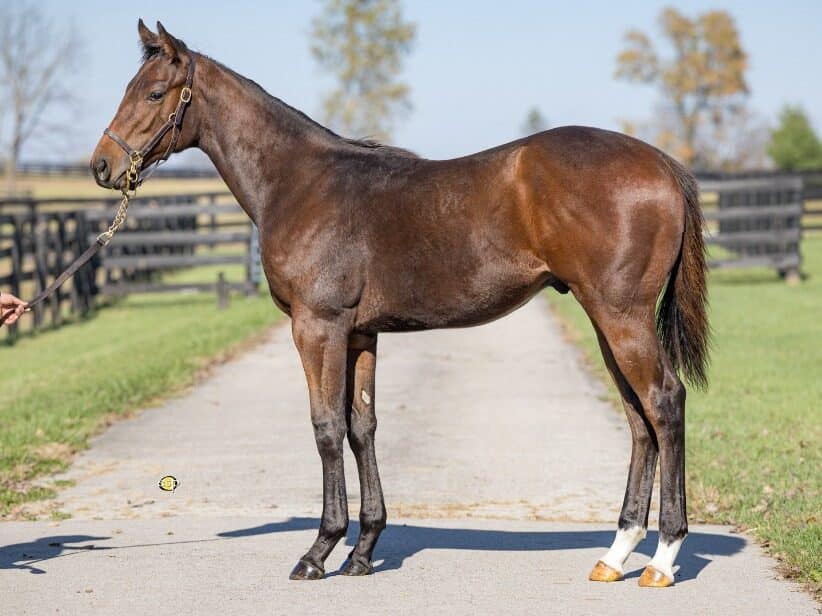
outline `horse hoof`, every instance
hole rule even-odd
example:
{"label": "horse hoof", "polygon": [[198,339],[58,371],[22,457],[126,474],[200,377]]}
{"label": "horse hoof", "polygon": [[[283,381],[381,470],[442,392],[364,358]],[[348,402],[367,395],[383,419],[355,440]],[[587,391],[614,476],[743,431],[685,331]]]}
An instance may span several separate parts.
{"label": "horse hoof", "polygon": [[644,570],[638,581],[639,586],[643,587],[664,588],[673,585],[674,579],[670,578],[652,566],[648,565]]}
{"label": "horse hoof", "polygon": [[304,560],[300,560],[290,574],[289,579],[294,580],[316,580],[324,578],[324,570]]}
{"label": "horse hoof", "polygon": [[370,564],[366,565],[348,558],[341,569],[341,574],[348,576],[363,576],[373,574],[373,568]]}
{"label": "horse hoof", "polygon": [[623,578],[623,574],[599,560],[589,575],[589,581],[602,582],[612,582],[619,581]]}

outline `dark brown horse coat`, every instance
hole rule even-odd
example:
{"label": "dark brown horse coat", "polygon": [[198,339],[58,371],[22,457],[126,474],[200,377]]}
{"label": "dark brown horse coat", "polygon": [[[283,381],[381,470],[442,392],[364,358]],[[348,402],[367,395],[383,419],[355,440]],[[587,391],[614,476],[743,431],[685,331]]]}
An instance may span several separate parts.
{"label": "dark brown horse coat", "polygon": [[[657,453],[661,460],[661,538],[670,543],[687,533],[684,492],[684,390],[675,370],[680,366],[695,382],[704,383],[707,334],[701,217],[694,180],[678,163],[649,145],[624,135],[588,127],[561,127],[467,157],[443,161],[426,160],[401,149],[341,138],[215,61],[191,51],[160,27],[158,36],[139,24],[147,59],[129,87],[110,129],[132,144],[145,142],[174,108],[192,58],[196,58],[191,100],[175,150],[198,146],[208,154],[245,211],[259,227],[263,265],[273,300],[292,317],[294,338],[305,367],[311,401],[311,416],[324,471],[324,506],[319,538],[293,571],[295,578],[321,577],[325,559],[348,526],[341,448],[346,433],[356,456],[362,488],[361,537],[344,569],[346,573],[370,573],[372,551],[386,519],[374,452],[374,374],[378,333],[478,325],[508,314],[546,286],[573,293],[593,321],[608,366],[623,397],[633,436],[633,451],[620,527],[646,526]],[[116,144],[104,136],[91,159],[98,184],[122,188],[128,160]],[[146,164],[161,156],[170,135],[146,159]]]}

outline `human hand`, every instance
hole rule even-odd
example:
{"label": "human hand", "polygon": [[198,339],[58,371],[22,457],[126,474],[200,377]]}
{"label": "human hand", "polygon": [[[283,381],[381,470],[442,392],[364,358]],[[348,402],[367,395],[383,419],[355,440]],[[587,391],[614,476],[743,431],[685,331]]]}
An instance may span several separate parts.
{"label": "human hand", "polygon": [[29,311],[28,304],[13,295],[6,293],[0,293],[0,325],[6,324],[11,325],[25,312]]}

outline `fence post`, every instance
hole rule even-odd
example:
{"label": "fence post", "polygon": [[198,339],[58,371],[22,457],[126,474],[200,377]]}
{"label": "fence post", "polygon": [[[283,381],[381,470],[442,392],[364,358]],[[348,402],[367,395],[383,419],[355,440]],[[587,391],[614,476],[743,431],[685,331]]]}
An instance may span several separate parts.
{"label": "fence post", "polygon": [[[15,216],[11,219],[13,228],[13,241],[11,255],[11,290],[12,294],[19,297],[21,294],[21,284],[23,277],[23,265],[22,234],[21,230],[22,220],[21,216]],[[16,323],[8,326],[7,339],[13,344],[19,336],[19,325]]]}
{"label": "fence post", "polygon": [[216,289],[217,293],[217,303],[218,309],[223,310],[228,308],[230,300],[229,286],[226,280],[224,272],[220,271],[218,274]]}
{"label": "fence post", "polygon": [[[47,251],[45,235],[45,221],[42,215],[38,214],[32,221],[32,229],[34,242],[33,253],[35,264],[34,276],[36,281],[36,293],[39,293],[47,287],[47,263],[46,261]],[[39,329],[43,326],[44,316],[44,310],[42,304],[33,307],[35,329]]]}
{"label": "fence post", "polygon": [[254,222],[250,222],[248,246],[247,249],[246,274],[246,284],[247,288],[246,295],[249,296],[257,294],[260,281],[261,268],[260,259],[259,231]]}
{"label": "fence post", "polygon": [[[212,211],[209,217],[209,230],[211,234],[215,233],[217,229],[217,217],[216,212]],[[208,205],[213,207],[216,203],[216,195],[212,193],[209,197]],[[213,252],[216,248],[216,244],[212,243],[210,246],[210,251]]]}
{"label": "fence post", "polygon": [[[45,257],[48,274],[56,277],[64,270],[62,260],[63,252],[62,231],[64,224],[64,214],[57,213],[54,219],[57,224],[57,232],[52,235],[54,240],[53,244],[55,263],[53,271],[49,271],[48,264],[49,231],[48,226],[48,221],[44,221],[46,238],[46,255]],[[63,296],[63,290],[57,289],[50,299],[51,319],[52,326],[58,326],[62,323],[61,307]]]}

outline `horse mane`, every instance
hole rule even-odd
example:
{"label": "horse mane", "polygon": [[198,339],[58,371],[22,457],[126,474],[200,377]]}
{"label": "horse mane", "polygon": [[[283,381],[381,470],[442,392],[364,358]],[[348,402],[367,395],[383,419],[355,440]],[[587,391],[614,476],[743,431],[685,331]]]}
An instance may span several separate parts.
{"label": "horse mane", "polygon": [[[349,144],[360,147],[370,149],[378,149],[414,158],[419,158],[419,155],[412,151],[407,149],[382,143],[372,139],[355,139],[339,137]],[[340,136],[330,131],[338,137]]]}
{"label": "horse mane", "polygon": [[145,45],[140,42],[141,56],[141,65],[146,63],[150,60],[156,56],[160,55],[162,50],[159,46],[151,45]]}
{"label": "horse mane", "polygon": [[[288,104],[267,92],[264,88],[255,81],[237,72],[218,61],[204,54],[198,53],[243,83],[251,87],[264,97],[269,103],[284,108],[301,120],[321,130],[330,136],[356,148],[379,151],[400,156],[419,159],[419,155],[408,149],[385,144],[369,138],[357,139],[344,137],[316,121],[302,111]],[[153,47],[144,47],[142,62],[146,62],[160,53],[162,49]]]}

